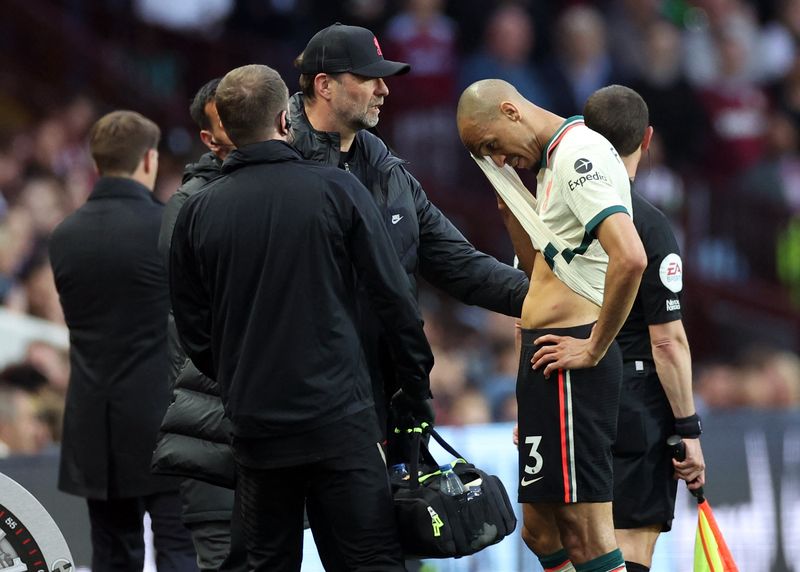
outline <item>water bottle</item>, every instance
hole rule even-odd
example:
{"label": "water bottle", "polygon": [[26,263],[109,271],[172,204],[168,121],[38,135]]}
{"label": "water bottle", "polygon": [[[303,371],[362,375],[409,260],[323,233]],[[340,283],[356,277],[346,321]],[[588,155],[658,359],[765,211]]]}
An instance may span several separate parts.
{"label": "water bottle", "polygon": [[441,465],[440,468],[441,473],[440,482],[440,489],[445,495],[452,496],[456,496],[464,493],[465,489],[462,482],[453,470],[451,465]]}
{"label": "water bottle", "polygon": [[409,479],[409,474],[407,466],[405,463],[397,463],[399,464],[392,465],[390,469],[390,476],[392,480],[405,480]]}

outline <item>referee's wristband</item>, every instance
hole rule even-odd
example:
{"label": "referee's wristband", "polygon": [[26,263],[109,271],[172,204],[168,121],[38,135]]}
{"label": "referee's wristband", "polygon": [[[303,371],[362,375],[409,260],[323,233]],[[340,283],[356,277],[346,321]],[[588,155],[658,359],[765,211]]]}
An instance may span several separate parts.
{"label": "referee's wristband", "polygon": [[698,438],[702,433],[702,426],[700,417],[696,414],[682,418],[675,418],[675,430],[676,434],[683,438]]}

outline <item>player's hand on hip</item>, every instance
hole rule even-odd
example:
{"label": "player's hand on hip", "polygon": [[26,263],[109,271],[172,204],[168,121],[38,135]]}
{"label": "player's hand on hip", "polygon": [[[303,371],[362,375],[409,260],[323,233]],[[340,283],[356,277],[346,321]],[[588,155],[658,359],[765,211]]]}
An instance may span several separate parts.
{"label": "player's hand on hip", "polygon": [[683,442],[685,445],[686,457],[684,461],[678,461],[673,459],[673,463],[675,470],[675,478],[687,481],[687,487],[691,490],[695,490],[705,484],[705,464],[699,439],[684,438]]}
{"label": "player's hand on hip", "polygon": [[532,357],[531,362],[534,370],[544,368],[543,375],[547,379],[554,370],[561,369],[576,369],[593,367],[600,361],[590,353],[591,339],[578,339],[571,337],[546,334],[536,339],[534,345],[542,345]]}

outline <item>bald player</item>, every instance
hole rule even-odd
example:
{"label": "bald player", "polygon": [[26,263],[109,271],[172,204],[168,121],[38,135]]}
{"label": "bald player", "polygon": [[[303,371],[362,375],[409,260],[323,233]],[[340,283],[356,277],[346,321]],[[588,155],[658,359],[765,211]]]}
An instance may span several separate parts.
{"label": "bald player", "polygon": [[[505,209],[504,218],[523,269],[532,277],[522,313],[522,348],[517,386],[519,413],[519,502],[523,503],[523,538],[548,572],[620,572],[626,567],[615,540],[611,503],[613,492],[611,447],[615,439],[622,366],[620,351],[614,340],[631,309],[647,259],[631,218],[631,200],[627,170],[607,139],[585,127],[581,116],[564,119],[524,99],[511,84],[498,80],[484,80],[468,86],[459,100],[457,119],[461,140],[474,156],[488,156],[499,166],[538,170],[536,214],[549,229],[570,246],[559,251],[551,243],[537,251],[519,222]],[[589,270],[586,279],[599,292],[602,306],[576,293],[554,274],[555,265],[568,263],[583,256],[582,268]]]}

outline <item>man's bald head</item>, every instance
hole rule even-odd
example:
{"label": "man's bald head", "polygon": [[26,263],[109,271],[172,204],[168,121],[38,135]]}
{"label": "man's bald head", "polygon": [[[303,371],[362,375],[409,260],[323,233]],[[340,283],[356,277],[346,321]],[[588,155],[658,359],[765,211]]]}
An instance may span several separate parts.
{"label": "man's bald head", "polygon": [[457,111],[457,120],[460,126],[464,121],[478,121],[496,119],[500,112],[500,106],[505,101],[518,102],[523,99],[514,86],[505,81],[497,79],[487,79],[475,82],[466,88],[459,99]]}
{"label": "man's bald head", "polygon": [[488,79],[473,83],[462,94],[459,100],[457,111],[457,121],[459,133],[463,143],[474,156],[489,156],[499,165],[507,164],[515,168],[532,169],[538,163],[541,153],[538,131],[553,118],[558,121],[558,117],[538,107],[523,97],[514,86],[504,80]]}

